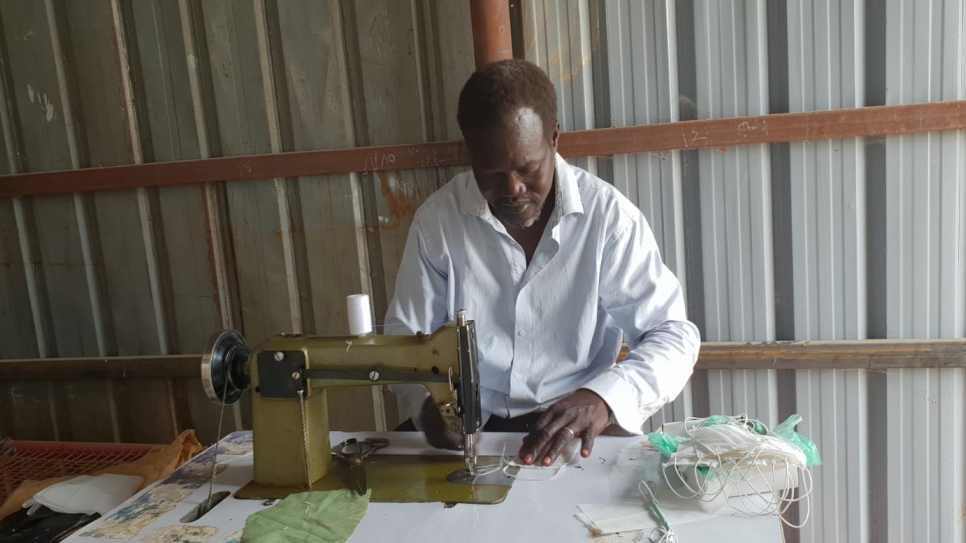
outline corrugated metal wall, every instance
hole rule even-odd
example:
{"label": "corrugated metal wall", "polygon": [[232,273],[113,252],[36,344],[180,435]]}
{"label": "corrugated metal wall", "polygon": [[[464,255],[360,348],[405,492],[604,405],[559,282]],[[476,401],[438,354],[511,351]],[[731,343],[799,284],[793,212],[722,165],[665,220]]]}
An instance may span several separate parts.
{"label": "corrugated metal wall", "polygon": [[[790,144],[788,180],[795,339],[810,340],[866,339],[867,334],[866,195],[865,140],[858,138],[846,141],[838,140]],[[797,409],[805,418],[800,430],[814,439],[823,454],[825,465],[814,472],[813,522],[803,532],[802,541],[870,541],[868,446],[868,378],[858,371],[802,370],[795,374]],[[788,41],[788,107],[793,112],[860,107],[864,106],[864,6],[862,0],[830,3],[790,2],[786,21]]]}
{"label": "corrugated metal wall", "polygon": [[[24,172],[161,161],[456,139],[455,106],[457,93],[473,68],[469,13],[463,4],[425,0],[237,1],[102,0],[79,2],[51,1],[0,2],[0,44],[3,136],[1,172]],[[345,295],[370,291],[380,321],[391,291],[411,216],[421,201],[454,173],[432,170],[282,179],[0,201],[0,358],[14,358],[191,353],[203,352],[209,334],[223,327],[239,327],[253,343],[280,331],[345,334]],[[166,442],[177,430],[192,425],[209,441],[214,437],[218,410],[204,398],[199,379],[0,383],[0,434],[21,438]],[[335,429],[386,427],[381,391],[360,388],[331,395]],[[235,409],[225,431],[245,425],[246,409]],[[395,156],[374,156],[370,160],[392,164]],[[394,403],[389,402],[389,424],[395,421]]]}
{"label": "corrugated metal wall", "polygon": [[[4,133],[0,171],[7,173],[276,152],[456,139],[455,99],[473,64],[469,13],[464,3],[426,0],[46,1],[0,2],[0,122]],[[455,172],[430,170],[309,177],[0,201],[0,358],[200,353],[210,332],[225,326],[241,328],[253,342],[275,332],[343,333],[345,294],[369,291],[380,318],[391,293],[411,215],[420,202]],[[610,180],[646,212],[667,262],[685,284],[691,314],[707,340],[740,340],[964,337],[966,327],[966,134],[946,133],[577,159],[576,163]],[[523,54],[546,69],[558,88],[564,130],[966,98],[966,33],[962,0],[789,0],[524,0],[520,6]],[[815,470],[813,510],[800,538],[807,541],[966,541],[966,444],[963,370],[698,372],[685,392],[650,423],[715,412],[744,412],[772,423],[796,411],[806,418],[800,429],[818,442],[826,464]],[[0,433],[26,439],[161,441],[188,424],[211,440],[218,410],[204,399],[197,379],[0,383]],[[379,428],[395,421],[395,407],[367,389],[332,395],[335,428]],[[245,425],[246,409],[234,409],[227,430]],[[391,165],[394,155],[370,157]]]}
{"label": "corrugated metal wall", "polygon": [[[886,294],[886,335],[896,337],[962,337],[966,326],[966,174],[966,134],[959,132],[886,138],[885,190]],[[886,377],[885,404],[876,406],[886,413],[887,442],[892,443],[886,462],[886,516],[890,539],[928,541],[962,541],[966,536],[966,442],[964,402],[964,371],[960,369],[899,370]],[[886,3],[886,104],[966,99],[966,32],[963,2],[934,0],[911,3],[892,0]]]}
{"label": "corrugated metal wall", "polygon": [[[750,146],[597,159],[598,171],[638,204],[650,220],[668,264],[684,279],[691,313],[707,340],[742,341],[965,337],[966,328],[966,135],[959,133]],[[767,2],[763,0],[586,0],[567,2],[524,2],[525,55],[553,73],[569,65],[568,79],[559,79],[563,125],[576,128],[566,113],[594,102],[597,127],[963,99],[966,93],[966,36],[963,1],[868,0]],[[960,370],[806,370],[788,372],[750,371],[696,373],[688,390],[651,423],[691,414],[746,412],[773,424],[794,411],[805,417],[800,429],[818,443],[825,463],[815,471],[813,505],[807,527],[796,535],[805,541],[966,541],[964,372]],[[544,35],[577,37],[588,33],[602,37],[589,59],[566,47],[547,52],[540,48]]]}

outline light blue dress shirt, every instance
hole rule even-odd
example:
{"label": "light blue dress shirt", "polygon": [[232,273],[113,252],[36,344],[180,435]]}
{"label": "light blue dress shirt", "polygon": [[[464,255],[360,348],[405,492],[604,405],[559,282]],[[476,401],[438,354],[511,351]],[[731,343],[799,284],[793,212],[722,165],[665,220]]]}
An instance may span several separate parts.
{"label": "light blue dress shirt", "polygon": [[[692,372],[700,346],[699,330],[688,320],[680,282],[663,263],[651,229],[641,211],[611,185],[556,156],[556,201],[553,213],[528,267],[523,249],[492,214],[470,170],[460,174],[428,198],[415,214],[397,277],[395,292],[386,316],[386,333],[408,334],[433,331],[463,308],[477,328],[482,408],[485,416],[512,417],[543,409],[580,388],[591,389],[607,402],[621,428],[639,434],[646,419],[681,392]],[[408,408],[418,429],[420,408],[428,394],[421,385],[397,385],[390,388]],[[625,334],[631,351],[621,363],[615,363]]]}

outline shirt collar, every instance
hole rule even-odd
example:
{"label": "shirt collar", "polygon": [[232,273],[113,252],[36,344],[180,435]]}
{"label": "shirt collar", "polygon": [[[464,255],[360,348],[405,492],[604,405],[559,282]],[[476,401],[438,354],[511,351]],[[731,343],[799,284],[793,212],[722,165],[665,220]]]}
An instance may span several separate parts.
{"label": "shirt collar", "polygon": [[556,212],[562,217],[574,213],[583,213],[583,208],[573,168],[557,153],[556,158],[557,190],[557,197]]}
{"label": "shirt collar", "polygon": [[[556,176],[556,201],[554,213],[558,218],[574,213],[584,213],[574,173],[571,167],[558,153],[555,158]],[[492,217],[487,202],[481,193],[471,169],[461,183],[458,199],[461,213],[473,215],[486,219]]]}

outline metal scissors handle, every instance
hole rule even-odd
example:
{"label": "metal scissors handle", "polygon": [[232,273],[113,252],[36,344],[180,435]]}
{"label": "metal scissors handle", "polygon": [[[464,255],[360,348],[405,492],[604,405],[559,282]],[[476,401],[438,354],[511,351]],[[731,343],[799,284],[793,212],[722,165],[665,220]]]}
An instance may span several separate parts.
{"label": "metal scissors handle", "polygon": [[359,440],[355,438],[349,438],[344,441],[333,448],[332,454],[340,457],[352,463],[359,463],[377,450],[388,446],[390,440],[383,438],[368,438],[363,440]]}
{"label": "metal scissors handle", "polygon": [[360,496],[366,493],[368,487],[366,474],[363,465],[363,460],[377,450],[388,446],[390,440],[383,438],[372,438],[361,440],[354,438],[349,438],[333,448],[332,454],[346,462],[349,467],[348,482],[349,488],[353,489]]}

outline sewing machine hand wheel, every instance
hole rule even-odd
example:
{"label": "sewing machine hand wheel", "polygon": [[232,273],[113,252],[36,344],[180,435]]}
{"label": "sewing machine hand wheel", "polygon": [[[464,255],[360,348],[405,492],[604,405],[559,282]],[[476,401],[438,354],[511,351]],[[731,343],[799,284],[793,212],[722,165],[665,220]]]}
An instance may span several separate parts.
{"label": "sewing machine hand wheel", "polygon": [[204,388],[209,399],[220,403],[231,404],[237,401],[250,383],[250,378],[248,372],[250,350],[244,338],[239,332],[232,330],[223,330],[212,337],[202,358],[201,369],[201,375]]}

